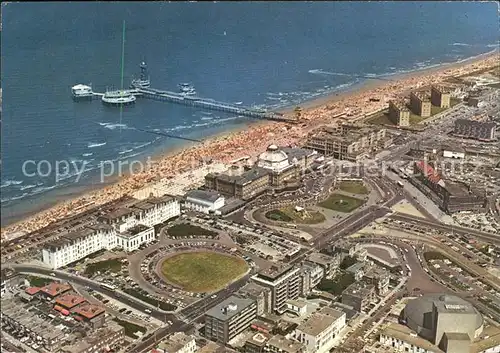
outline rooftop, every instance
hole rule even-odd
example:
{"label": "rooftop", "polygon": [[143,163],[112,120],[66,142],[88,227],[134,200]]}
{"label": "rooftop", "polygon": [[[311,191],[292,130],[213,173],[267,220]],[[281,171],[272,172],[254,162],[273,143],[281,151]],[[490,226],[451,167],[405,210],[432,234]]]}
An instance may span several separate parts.
{"label": "rooftop", "polygon": [[323,307],[320,311],[313,314],[304,322],[297,327],[296,329],[313,336],[317,336],[329,328],[333,324],[341,317],[345,315],[343,312],[329,307]]}
{"label": "rooftop", "polygon": [[255,303],[255,301],[250,299],[236,297],[235,295],[230,297],[206,312],[206,316],[210,316],[220,320],[225,321],[229,320],[236,315],[246,308]]}
{"label": "rooftop", "polygon": [[281,351],[289,353],[293,353],[300,352],[304,347],[301,343],[286,338],[286,337],[280,335],[277,335],[273,336],[268,340],[267,345],[274,347]]}
{"label": "rooftop", "polygon": [[393,106],[399,110],[404,111],[409,111],[404,100],[391,100],[389,101],[390,105],[392,103]]}
{"label": "rooftop", "polygon": [[407,327],[399,324],[392,323],[382,329],[381,334],[401,340],[435,353],[445,353],[434,345],[428,341],[416,335],[417,334]]}
{"label": "rooftop", "polygon": [[71,293],[66,293],[61,295],[56,299],[55,303],[60,305],[67,309],[70,309],[86,301],[85,298],[82,297],[73,292]]}
{"label": "rooftop", "polygon": [[270,338],[270,335],[262,332],[258,332],[252,336],[247,341],[248,343],[259,346],[264,346]]}
{"label": "rooftop", "polygon": [[87,303],[79,306],[72,310],[75,313],[90,320],[91,319],[105,312],[105,310],[101,307],[96,305],[90,304]]}
{"label": "rooftop", "polygon": [[327,267],[331,266],[334,261],[334,257],[321,253],[317,252],[313,252],[315,253],[310,254],[307,258],[308,261]]}
{"label": "rooftop", "polygon": [[218,192],[214,191],[204,190],[192,190],[188,192],[185,195],[186,198],[192,198],[196,199],[210,202],[214,202],[218,200],[221,196]]}
{"label": "rooftop", "polygon": [[52,282],[45,286],[40,289],[40,291],[47,294],[52,297],[56,297],[58,295],[68,291],[72,289],[71,285],[68,284],[68,283]]}
{"label": "rooftop", "polygon": [[234,183],[242,186],[247,184],[262,177],[269,175],[269,170],[264,168],[258,167],[253,167],[250,169],[245,171],[239,175],[234,175],[218,173],[209,173],[206,177],[216,177],[221,180],[223,180],[230,183]]}
{"label": "rooftop", "polygon": [[142,224],[138,224],[134,226],[121,233],[121,235],[132,237],[138,235],[138,234],[151,228],[146,226]]}
{"label": "rooftop", "polygon": [[182,332],[176,332],[166,340],[161,342],[158,346],[158,348],[163,350],[169,353],[174,353],[179,351],[185,347],[188,343],[194,340],[194,337],[186,335]]}
{"label": "rooftop", "polygon": [[496,128],[496,123],[492,122],[488,122],[475,120],[461,119],[457,119],[455,122],[455,126],[460,125],[465,125],[478,128],[480,127],[484,129],[491,129]]}
{"label": "rooftop", "polygon": [[361,262],[357,262],[355,263],[346,269],[346,271],[351,273],[355,273],[359,271],[364,269],[365,264]]}
{"label": "rooftop", "polygon": [[293,269],[293,265],[281,264],[279,265],[274,265],[268,268],[261,271],[257,274],[257,276],[266,280],[274,281],[288,272]]}
{"label": "rooftop", "polygon": [[343,292],[343,294],[352,295],[356,295],[359,297],[367,297],[369,294],[371,292],[375,289],[374,285],[369,284],[365,284],[362,282],[355,282],[347,287]]}

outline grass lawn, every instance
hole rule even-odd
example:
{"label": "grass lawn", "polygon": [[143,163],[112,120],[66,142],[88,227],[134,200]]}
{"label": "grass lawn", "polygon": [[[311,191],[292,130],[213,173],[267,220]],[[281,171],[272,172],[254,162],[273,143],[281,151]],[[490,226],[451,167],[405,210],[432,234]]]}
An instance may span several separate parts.
{"label": "grass lawn", "polygon": [[359,194],[364,195],[369,194],[369,191],[363,183],[364,182],[352,181],[342,181],[342,182],[338,184],[338,188],[343,191],[355,194]]}
{"label": "grass lawn", "polygon": [[434,251],[424,252],[424,257],[426,261],[435,260],[443,260],[448,259],[445,255],[440,252]]}
{"label": "grass lawn", "polygon": [[361,206],[364,202],[363,200],[347,196],[334,193],[329,196],[326,200],[318,204],[319,206],[336,211],[341,212],[348,213]]}
{"label": "grass lawn", "polygon": [[118,319],[119,318],[114,318],[113,321],[117,322],[120,326],[124,327],[125,333],[126,336],[136,339],[139,337],[134,334],[139,331],[144,334],[147,330],[143,327],[135,324],[131,322]]}
{"label": "grass lawn", "polygon": [[166,279],[171,282],[180,286],[187,291],[196,292],[208,292],[218,290],[224,287],[230,282],[244,274],[249,267],[243,259],[215,252],[201,251],[199,252],[193,252],[183,253],[167,258],[162,265],[162,272]]}
{"label": "grass lawn", "polygon": [[98,271],[102,273],[109,270],[110,272],[114,272],[116,273],[121,271],[122,264],[121,261],[123,259],[109,259],[111,260],[106,260],[89,264],[86,266],[85,270],[85,274],[91,276],[98,272]]}
{"label": "grass lawn", "polygon": [[52,282],[53,282],[53,280],[49,278],[44,278],[33,276],[28,276],[27,278],[29,282],[32,287],[42,287]]}
{"label": "grass lawn", "polygon": [[272,210],[267,212],[265,216],[270,219],[285,222],[290,222],[300,224],[315,224],[320,223],[325,221],[325,217],[322,213],[317,211],[297,212],[294,206],[288,206],[283,208],[279,209]]}
{"label": "grass lawn", "polygon": [[265,213],[265,217],[269,219],[274,221],[291,222],[293,219],[290,217],[285,213],[278,209],[273,209],[275,210],[271,210]]}
{"label": "grass lawn", "polygon": [[126,288],[122,290],[128,294],[142,301],[152,305],[166,311],[171,311],[176,309],[177,307],[168,303],[153,298],[147,297],[149,296],[144,295],[135,289],[131,288]]}
{"label": "grass lawn", "polygon": [[177,224],[171,227],[167,230],[168,235],[177,237],[196,236],[204,236],[213,237],[217,235],[217,233],[208,229],[186,223],[180,223],[182,224]]}

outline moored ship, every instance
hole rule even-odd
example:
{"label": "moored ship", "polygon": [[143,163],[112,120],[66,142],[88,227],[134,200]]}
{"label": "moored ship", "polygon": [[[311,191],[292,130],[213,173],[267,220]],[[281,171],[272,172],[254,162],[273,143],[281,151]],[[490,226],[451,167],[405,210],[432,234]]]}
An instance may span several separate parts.
{"label": "moored ship", "polygon": [[72,96],[74,100],[92,100],[94,95],[91,86],[88,85],[78,84],[71,88]]}
{"label": "moored ship", "polygon": [[196,93],[195,88],[189,83],[181,83],[178,85],[180,93],[184,94],[185,95],[195,95]]}

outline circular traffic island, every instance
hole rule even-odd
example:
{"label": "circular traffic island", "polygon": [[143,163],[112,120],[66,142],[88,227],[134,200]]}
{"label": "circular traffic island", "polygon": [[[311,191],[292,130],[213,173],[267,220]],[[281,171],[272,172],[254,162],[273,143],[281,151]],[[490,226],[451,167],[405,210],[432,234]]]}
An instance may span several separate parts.
{"label": "circular traffic island", "polygon": [[192,292],[212,292],[223,288],[233,281],[241,277],[247,272],[249,268],[246,262],[241,258],[227,254],[211,251],[190,251],[192,252],[177,253],[167,257],[162,262],[159,270],[164,279],[172,284],[180,287],[184,290]]}

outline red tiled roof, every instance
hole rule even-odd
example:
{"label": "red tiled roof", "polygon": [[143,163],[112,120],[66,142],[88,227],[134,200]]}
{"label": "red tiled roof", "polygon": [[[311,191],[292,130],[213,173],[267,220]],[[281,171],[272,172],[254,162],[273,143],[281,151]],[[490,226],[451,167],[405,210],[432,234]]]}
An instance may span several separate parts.
{"label": "red tiled roof", "polygon": [[73,309],[72,312],[77,314],[85,318],[90,319],[91,319],[105,312],[105,311],[102,307],[95,305],[90,304],[86,303],[88,304],[83,304]]}
{"label": "red tiled roof", "polygon": [[34,295],[40,291],[40,288],[38,287],[30,287],[26,289],[25,288],[25,292],[30,295]]}
{"label": "red tiled roof", "polygon": [[74,293],[66,293],[61,295],[57,298],[55,302],[60,305],[68,309],[70,309],[86,301],[83,297],[79,296]]}
{"label": "red tiled roof", "polygon": [[428,164],[423,161],[417,161],[416,164],[417,168],[421,171],[428,180],[433,183],[438,183],[441,179],[440,175]]}
{"label": "red tiled roof", "polygon": [[47,285],[41,288],[41,291],[47,294],[52,297],[54,297],[67,291],[73,288],[68,284],[66,283],[52,282]]}

